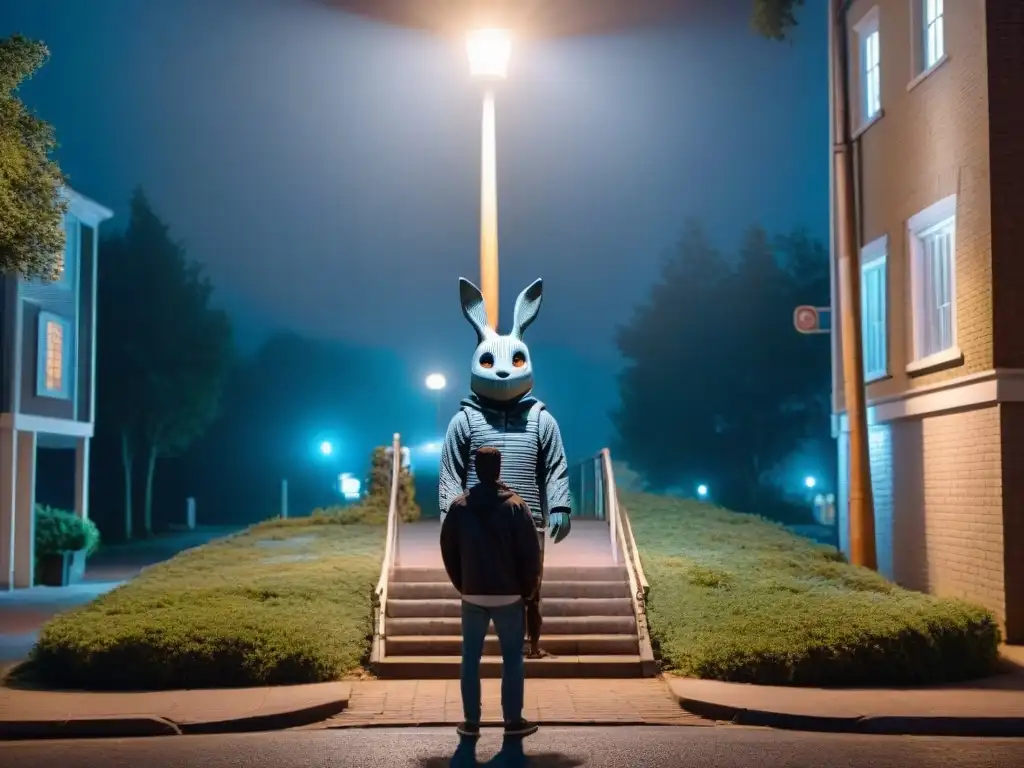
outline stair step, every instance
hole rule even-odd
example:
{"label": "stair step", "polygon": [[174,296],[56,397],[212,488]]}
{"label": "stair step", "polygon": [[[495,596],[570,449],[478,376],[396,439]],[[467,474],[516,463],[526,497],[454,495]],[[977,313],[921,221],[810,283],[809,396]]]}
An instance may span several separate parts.
{"label": "stair step", "polygon": [[[530,678],[636,678],[644,676],[639,655],[629,655],[555,656],[543,659],[525,659],[526,676]],[[387,656],[376,666],[376,674],[383,679],[459,679],[461,661],[459,656]],[[499,657],[483,657],[480,673],[482,678],[500,678],[502,665]]]}
{"label": "stair step", "polygon": [[[542,616],[546,618],[569,616],[584,617],[633,616],[633,604],[629,597],[617,598],[553,598],[542,601]],[[387,602],[387,616],[397,618],[461,617],[462,602],[457,599],[413,599],[409,600],[389,598]]]}
{"label": "stair step", "polygon": [[[591,655],[630,655],[638,653],[638,638],[635,634],[587,635],[567,635],[544,635],[541,644],[542,649],[552,654],[564,656]],[[460,656],[462,651],[461,635],[437,635],[433,636],[392,636],[385,641],[385,657],[424,656]],[[501,653],[496,635],[489,635],[485,640],[484,657],[499,657]]]}
{"label": "stair step", "polygon": [[[551,566],[544,569],[544,581],[620,581],[628,583],[628,576],[625,566],[607,565],[609,566],[585,566],[581,567]],[[403,582],[448,582],[448,576],[442,567],[411,567],[397,566],[390,583]]]}
{"label": "stair step", "polygon": [[[554,635],[636,635],[637,630],[634,616],[550,616],[545,613],[542,628],[542,639]],[[452,636],[461,637],[461,617],[434,617],[394,618],[388,617],[385,626],[386,637]],[[488,632],[493,635],[493,626]]]}
{"label": "stair step", "polygon": [[[630,598],[629,581],[558,581],[544,580],[542,587],[542,598]],[[389,584],[388,597],[396,599],[459,599],[459,594],[449,581],[435,582],[393,582]]]}

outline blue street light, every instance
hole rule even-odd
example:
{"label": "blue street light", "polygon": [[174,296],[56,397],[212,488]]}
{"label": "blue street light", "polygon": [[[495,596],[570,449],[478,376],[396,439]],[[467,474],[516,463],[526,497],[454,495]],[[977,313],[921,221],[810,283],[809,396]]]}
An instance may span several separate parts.
{"label": "blue street light", "polygon": [[333,444],[329,440],[325,440],[320,443],[319,447],[320,453],[324,456],[330,456],[333,454],[334,448]]}
{"label": "blue street light", "polygon": [[807,476],[804,480],[804,484],[808,489],[812,489],[816,487],[816,478],[812,476]]}
{"label": "blue street light", "polygon": [[704,484],[697,485],[697,493],[700,498],[706,498],[708,494],[708,486]]}

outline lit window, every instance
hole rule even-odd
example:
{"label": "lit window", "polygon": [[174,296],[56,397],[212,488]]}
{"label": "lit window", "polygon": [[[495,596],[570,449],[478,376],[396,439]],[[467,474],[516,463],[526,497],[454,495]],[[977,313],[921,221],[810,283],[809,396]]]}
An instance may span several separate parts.
{"label": "lit window", "polygon": [[45,370],[46,388],[51,391],[60,391],[63,387],[63,327],[61,323],[49,320],[46,324],[46,355]]}
{"label": "lit window", "polygon": [[39,317],[37,377],[37,395],[61,399],[69,397],[69,362],[68,353],[70,337],[70,322],[50,312],[41,312]]}
{"label": "lit window", "polygon": [[73,270],[78,260],[78,256],[81,245],[81,227],[78,219],[70,213],[65,215],[65,229],[66,243],[64,251],[58,257],[58,276],[54,282],[55,285],[66,288],[73,287]]}
{"label": "lit window", "polygon": [[856,117],[863,127],[881,114],[881,86],[879,10],[876,6],[870,10],[853,28],[855,34],[859,59],[858,66],[859,76],[855,85],[858,92]]}
{"label": "lit window", "polygon": [[944,42],[944,15],[943,0],[923,0],[924,4],[923,22],[924,42],[924,68],[927,69],[935,65],[941,60],[945,53]]}
{"label": "lit window", "polygon": [[887,239],[883,237],[864,247],[861,256],[861,306],[862,338],[865,380],[869,381],[881,378],[888,374],[887,340],[887,282],[886,278],[887,264]]}
{"label": "lit window", "polygon": [[918,362],[940,362],[959,356],[956,335],[956,236],[955,195],[937,203],[911,219],[909,226],[911,245],[915,357]]}

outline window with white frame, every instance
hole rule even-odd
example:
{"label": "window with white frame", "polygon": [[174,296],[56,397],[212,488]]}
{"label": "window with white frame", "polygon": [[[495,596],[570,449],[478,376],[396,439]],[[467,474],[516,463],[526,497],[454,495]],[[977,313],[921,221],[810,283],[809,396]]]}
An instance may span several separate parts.
{"label": "window with white frame", "polygon": [[865,246],[861,252],[861,315],[864,373],[865,381],[872,381],[888,375],[887,322],[887,237],[882,237]]}
{"label": "window with white frame", "polygon": [[926,70],[936,65],[945,56],[944,35],[944,5],[943,0],[921,0],[923,4],[922,20],[923,42],[923,68]]}
{"label": "window with white frame", "polygon": [[913,298],[914,355],[916,362],[940,362],[960,355],[957,348],[956,287],[956,195],[940,201],[913,217],[908,224],[910,242]]}
{"label": "window with white frame", "polygon": [[70,331],[71,325],[68,320],[50,312],[40,312],[39,319],[37,350],[37,395],[50,398],[67,399],[70,393],[69,370]]}
{"label": "window with white frame", "polygon": [[880,32],[879,27],[879,11],[875,7],[854,27],[858,41],[860,121],[864,124],[872,120],[880,114],[881,110]]}

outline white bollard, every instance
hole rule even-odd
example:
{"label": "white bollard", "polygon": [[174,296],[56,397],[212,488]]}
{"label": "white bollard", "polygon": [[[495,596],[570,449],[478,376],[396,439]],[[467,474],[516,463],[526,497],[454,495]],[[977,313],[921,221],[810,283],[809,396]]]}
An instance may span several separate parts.
{"label": "white bollard", "polygon": [[186,524],[189,531],[195,530],[196,524],[196,502],[194,497],[188,497],[186,501]]}

